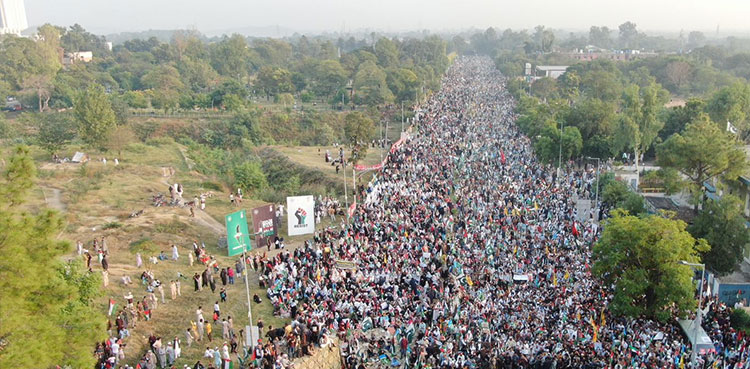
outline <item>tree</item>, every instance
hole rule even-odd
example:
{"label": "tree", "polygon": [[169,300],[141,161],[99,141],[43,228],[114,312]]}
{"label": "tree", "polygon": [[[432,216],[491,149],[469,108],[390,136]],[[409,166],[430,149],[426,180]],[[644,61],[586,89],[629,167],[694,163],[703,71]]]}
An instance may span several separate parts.
{"label": "tree", "polygon": [[688,47],[692,49],[704,46],[706,41],[706,37],[705,36],[702,32],[698,31],[691,31],[688,35]]}
{"label": "tree", "polygon": [[541,161],[552,164],[557,164],[559,159],[566,161],[579,155],[583,144],[580,132],[577,127],[564,127],[562,137],[562,147],[560,143],[560,130],[554,127],[548,125],[543,130],[541,136],[537,141],[535,145],[535,150]]}
{"label": "tree", "polygon": [[611,205],[615,208],[619,208],[628,212],[628,214],[634,215],[638,215],[645,212],[645,206],[643,197],[636,193],[630,190],[625,182],[617,180],[613,180],[603,187],[602,196],[602,201],[607,204]]}
{"label": "tree", "polygon": [[615,314],[633,317],[643,316],[661,321],[667,321],[675,315],[682,316],[695,306],[694,287],[691,280],[693,273],[688,267],[678,264],[678,261],[699,262],[698,252],[708,251],[709,247],[705,240],[697,240],[685,230],[686,224],[682,221],[656,215],[643,217],[630,216],[617,209],[606,223],[600,240],[593,246],[593,274],[602,280],[604,285],[613,286],[613,298],[609,307]]}
{"label": "tree", "polygon": [[345,120],[344,133],[351,147],[355,148],[359,151],[361,156],[363,157],[369,142],[372,138],[374,133],[374,124],[371,119],[361,112],[356,111],[347,114]]}
{"label": "tree", "polygon": [[544,101],[554,98],[558,93],[558,88],[556,79],[546,77],[535,80],[531,86],[531,91],[533,95],[538,97]]}
{"label": "tree", "polygon": [[360,102],[372,106],[393,101],[393,94],[388,87],[386,79],[386,73],[372,61],[365,61],[359,67],[354,80],[354,87],[356,92],[356,96]]}
{"label": "tree", "polygon": [[702,256],[708,268],[720,275],[730,274],[742,260],[745,247],[750,241],[750,232],[745,226],[745,219],[742,212],[742,205],[739,199],[731,195],[726,194],[717,201],[706,201],[702,210],[688,229],[694,237],[706,239],[712,248]]}
{"label": "tree", "polygon": [[266,188],[268,185],[267,180],[259,163],[254,161],[246,161],[234,167],[232,171],[235,181],[235,185],[246,191],[259,190]]}
{"label": "tree", "polygon": [[737,83],[723,88],[712,95],[708,101],[706,108],[707,113],[710,115],[711,119],[721,125],[727,124],[725,122],[730,122],[739,129],[741,137],[745,137],[750,131],[750,125],[747,124],[747,119],[750,114],[750,86],[744,83]]}
{"label": "tree", "polygon": [[313,89],[318,96],[331,96],[346,83],[348,75],[346,71],[337,60],[324,60],[315,67],[315,82],[313,86]]}
{"label": "tree", "polygon": [[573,126],[578,128],[582,136],[583,142],[582,154],[586,156],[597,157],[605,159],[610,157],[615,154],[612,150],[611,143],[616,120],[615,104],[597,99],[593,98],[583,99],[572,107],[564,117],[567,126]]}
{"label": "tree", "polygon": [[63,149],[75,136],[75,123],[72,116],[68,113],[60,113],[58,114],[39,114],[37,121],[38,134],[37,138],[39,145],[51,154],[56,153]]}
{"label": "tree", "polygon": [[669,83],[674,87],[671,91],[680,91],[686,85],[689,80],[690,75],[691,71],[691,66],[686,62],[681,60],[677,60],[671,62],[666,66],[665,71],[666,76]]}
{"label": "tree", "polygon": [[122,160],[122,150],[125,148],[136,139],[135,133],[133,131],[130,126],[122,125],[118,125],[112,130],[109,138],[107,144],[107,149],[109,150],[116,151],[118,156]]}
{"label": "tree", "polygon": [[597,26],[591,26],[589,33],[589,43],[595,46],[606,49],[610,47],[612,43],[611,34],[612,31],[606,26],[599,27]]}
{"label": "tree", "polygon": [[648,87],[641,89],[636,85],[629,85],[623,93],[622,113],[620,117],[616,136],[616,147],[621,150],[628,149],[634,149],[635,167],[637,172],[641,153],[645,152],[650,148],[664,124],[660,119],[658,114],[667,99],[668,93],[661,86],[652,82]]}
{"label": "tree", "polygon": [[74,112],[78,125],[79,135],[84,142],[99,149],[105,149],[112,130],[116,124],[116,117],[109,100],[102,86],[95,84],[78,94],[75,100],[74,108]]}
{"label": "tree", "polygon": [[385,68],[396,66],[398,63],[399,56],[398,53],[398,49],[395,43],[389,39],[382,37],[375,43],[374,48],[375,53],[378,59],[378,64]]}
{"label": "tree", "polygon": [[684,106],[676,106],[667,110],[664,119],[665,123],[663,129],[658,133],[662,140],[666,140],[673,134],[681,132],[688,124],[696,119],[699,115],[703,113],[706,104],[704,101],[696,98],[690,98]]}
{"label": "tree", "polygon": [[49,99],[50,101],[53,86],[51,76],[40,74],[31,75],[24,79],[22,85],[22,93],[32,93],[36,95],[38,100],[38,111],[41,112],[48,107]]}
{"label": "tree", "polygon": [[[0,252],[3,256],[0,260],[0,354],[0,367],[6,368],[70,366],[75,367],[93,367],[96,360],[90,351],[94,345],[107,337],[105,317],[94,304],[92,300],[100,295],[101,281],[97,274],[85,272],[80,259],[67,263],[60,259],[70,248],[70,243],[56,239],[64,225],[63,219],[53,210],[45,210],[37,214],[27,213],[24,208],[28,194],[33,185],[36,169],[27,148],[19,147],[11,158],[0,182],[0,194],[5,200],[0,208]],[[32,278],[28,275],[30,266],[34,269]]]}
{"label": "tree", "polygon": [[702,192],[703,183],[722,175],[730,179],[734,179],[743,172],[746,165],[745,154],[738,142],[733,139],[729,134],[719,129],[717,125],[710,121],[707,115],[701,114],[697,119],[688,125],[682,133],[675,134],[657,147],[657,165],[673,168],[677,170],[689,179],[688,188],[694,196],[695,204],[694,210],[697,211],[699,196]]}
{"label": "tree", "polygon": [[294,86],[291,80],[291,73],[287,70],[282,68],[265,66],[259,70],[254,86],[266,93],[267,96],[272,96],[281,93],[289,93],[294,92]]}
{"label": "tree", "polygon": [[637,28],[635,23],[629,21],[624,23],[619,26],[619,34],[620,46],[625,49],[638,49],[638,33]]}

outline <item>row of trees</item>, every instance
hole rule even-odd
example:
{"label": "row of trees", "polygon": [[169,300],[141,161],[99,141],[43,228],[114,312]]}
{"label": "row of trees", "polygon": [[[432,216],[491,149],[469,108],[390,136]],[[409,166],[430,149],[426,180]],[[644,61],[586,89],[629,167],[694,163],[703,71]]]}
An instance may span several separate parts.
{"label": "row of trees", "polygon": [[[77,25],[68,30],[50,25],[40,27],[35,40],[10,36],[0,38],[0,51],[9,56],[0,61],[0,96],[22,96],[38,100],[37,109],[72,107],[76,92],[94,84],[102,85],[114,98],[123,100],[131,108],[153,107],[166,109],[223,107],[236,110],[249,95],[276,97],[282,94],[295,94],[305,100],[318,99],[349,102],[352,97],[357,104],[375,105],[414,100],[423,89],[434,90],[438,88],[441,75],[447,67],[446,42],[435,36],[405,40],[382,38],[342,54],[330,39],[302,37],[294,40],[260,39],[249,40],[237,34],[209,42],[195,31],[179,31],[174,33],[171,42],[165,43],[155,38],[127,41],[110,51],[101,47],[105,40],[90,34]],[[90,63],[76,63],[62,69],[61,57],[65,52],[84,50],[94,50],[94,61]]]}

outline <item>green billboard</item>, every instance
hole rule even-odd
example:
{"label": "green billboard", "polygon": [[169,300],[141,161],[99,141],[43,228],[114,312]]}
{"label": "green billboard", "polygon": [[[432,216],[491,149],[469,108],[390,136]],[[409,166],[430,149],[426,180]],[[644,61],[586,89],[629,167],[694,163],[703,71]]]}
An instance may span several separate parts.
{"label": "green billboard", "polygon": [[245,209],[237,212],[226,215],[225,219],[227,234],[227,240],[228,256],[233,256],[251,250],[250,237]]}

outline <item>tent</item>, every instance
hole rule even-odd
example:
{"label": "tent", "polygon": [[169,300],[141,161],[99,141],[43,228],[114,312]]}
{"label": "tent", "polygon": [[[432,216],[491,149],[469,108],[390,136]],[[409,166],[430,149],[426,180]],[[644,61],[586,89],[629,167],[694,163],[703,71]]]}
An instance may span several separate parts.
{"label": "tent", "polygon": [[[677,320],[683,332],[693,346],[697,348],[698,352],[702,355],[711,352],[715,352],[715,347],[710,337],[709,337],[701,326],[695,324],[695,320]],[[694,341],[694,340],[697,340],[697,346]]]}
{"label": "tent", "polygon": [[88,161],[89,159],[87,154],[80,152],[76,152],[71,160],[71,162],[76,163],[84,163]]}

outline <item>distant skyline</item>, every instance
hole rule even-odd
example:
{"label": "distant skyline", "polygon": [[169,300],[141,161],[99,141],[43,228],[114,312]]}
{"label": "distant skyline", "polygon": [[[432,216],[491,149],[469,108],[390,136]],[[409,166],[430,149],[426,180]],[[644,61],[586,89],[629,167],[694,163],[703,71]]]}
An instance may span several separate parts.
{"label": "distant skyline", "polygon": [[528,29],[540,24],[556,29],[585,30],[592,25],[605,25],[615,29],[620,24],[628,20],[636,23],[641,31],[684,31],[701,30],[711,36],[718,24],[723,32],[750,31],[747,17],[750,13],[750,0],[624,0],[620,1],[598,0],[460,0],[262,0],[131,0],[125,1],[103,0],[25,0],[28,23],[33,27],[47,23],[68,26],[78,23],[90,31],[101,34],[138,31],[194,28],[207,34],[244,28],[278,27],[302,33],[307,32],[375,30],[386,32],[396,32],[427,29],[431,31],[459,30],[471,28],[484,29],[491,26],[499,28]]}

